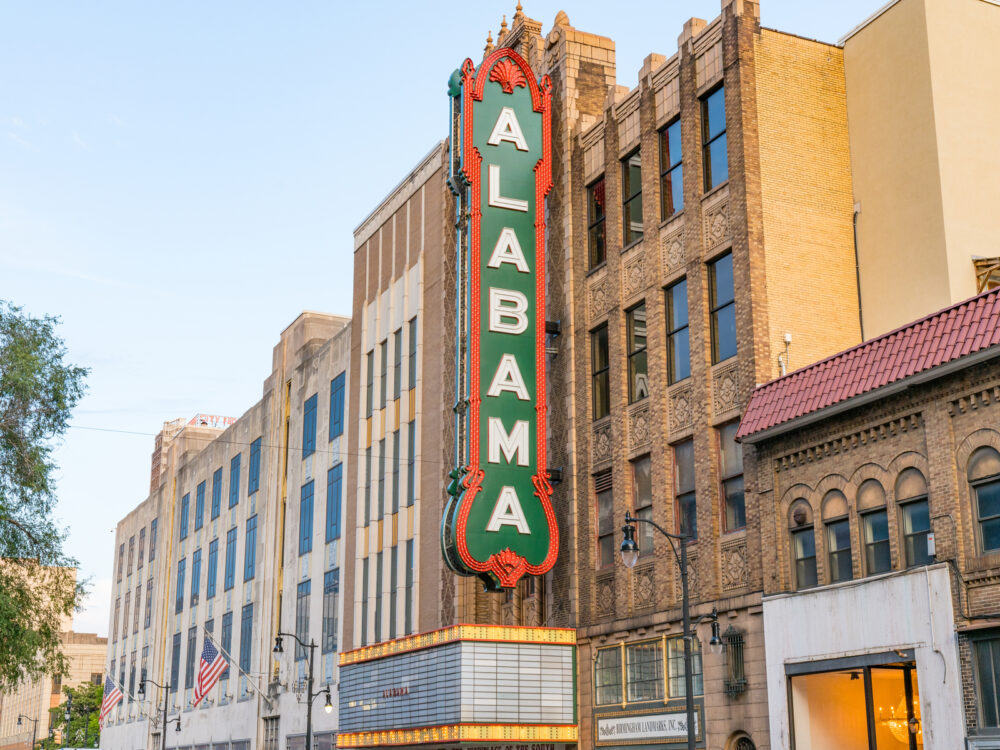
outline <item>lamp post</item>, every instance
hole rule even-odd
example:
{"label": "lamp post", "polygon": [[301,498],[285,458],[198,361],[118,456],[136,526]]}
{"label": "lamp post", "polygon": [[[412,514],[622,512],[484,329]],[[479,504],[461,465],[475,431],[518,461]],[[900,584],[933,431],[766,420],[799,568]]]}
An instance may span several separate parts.
{"label": "lamp post", "polygon": [[34,750],[36,740],[38,719],[33,719],[29,717],[22,714],[19,714],[17,721],[17,726],[22,726],[22,719],[26,719],[33,722],[33,733],[31,746],[32,750]]}
{"label": "lamp post", "polygon": [[304,750],[312,750],[312,702],[314,698],[325,692],[326,696],[326,703],[323,709],[328,713],[332,712],[332,703],[329,685],[318,691],[313,692],[314,682],[314,653],[317,645],[312,638],[308,645],[298,638],[295,634],[280,632],[276,636],[273,654],[283,654],[283,645],[282,636],[292,637],[303,649],[309,648],[309,663],[308,667],[306,733]]}
{"label": "lamp post", "polygon": [[[139,684],[138,690],[138,694],[141,698],[145,696],[145,686],[147,682],[163,690],[164,694],[163,709],[162,707],[163,717],[163,722],[161,732],[161,750],[166,750],[166,739],[169,691],[169,685],[162,685],[145,677],[142,677]],[[176,722],[176,732],[181,732],[180,717],[178,716]]]}
{"label": "lamp post", "polygon": [[[640,550],[635,539],[635,522],[649,524],[667,538],[680,568],[682,588],[682,616],[684,659],[685,699],[687,739],[688,750],[696,750],[696,736],[693,691],[693,672],[691,652],[691,640],[694,636],[691,630],[689,604],[687,542],[690,537],[686,534],[671,534],[651,520],[632,517],[628,510],[625,517],[625,525],[622,529],[624,537],[620,550],[623,563],[630,569],[634,567],[638,560]],[[713,653],[721,650],[722,644],[716,612],[713,608],[713,614],[699,618],[697,625],[706,620],[712,620],[712,636],[709,645]],[[680,551],[679,555],[674,540],[679,541]]]}

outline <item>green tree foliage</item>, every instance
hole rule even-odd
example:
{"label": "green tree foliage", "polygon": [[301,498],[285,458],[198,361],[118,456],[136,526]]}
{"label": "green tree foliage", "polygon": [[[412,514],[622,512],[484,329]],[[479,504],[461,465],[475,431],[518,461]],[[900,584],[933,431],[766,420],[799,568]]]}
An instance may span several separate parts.
{"label": "green tree foliage", "polygon": [[[96,747],[99,743],[99,711],[103,695],[102,685],[87,682],[75,688],[69,687],[63,689],[67,696],[67,701],[50,709],[50,727],[62,736],[59,744],[49,738],[40,744],[48,750],[58,747]],[[70,720],[67,727],[66,714],[69,704]]]}
{"label": "green tree foliage", "polygon": [[75,581],[74,561],[63,553],[64,532],[54,521],[51,514],[56,502],[53,453],[55,439],[65,432],[71,411],[83,395],[86,369],[65,363],[66,347],[55,331],[58,320],[51,317],[35,318],[0,300],[0,691],[46,672],[57,674],[66,671],[58,634],[66,628],[83,595],[83,586]]}

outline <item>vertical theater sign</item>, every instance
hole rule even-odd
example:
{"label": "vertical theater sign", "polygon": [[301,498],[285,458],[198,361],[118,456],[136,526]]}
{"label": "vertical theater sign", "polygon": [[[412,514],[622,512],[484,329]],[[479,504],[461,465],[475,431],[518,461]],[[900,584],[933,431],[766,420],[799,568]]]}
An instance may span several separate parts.
{"label": "vertical theater sign", "polygon": [[479,576],[489,589],[514,587],[522,576],[543,574],[554,566],[558,547],[558,530],[552,506],[546,459],[545,313],[545,197],[551,187],[550,86],[548,75],[538,82],[524,59],[510,48],[500,48],[488,55],[477,69],[469,59],[452,77],[451,185],[456,196],[457,236],[455,467],[450,476],[449,497],[442,523],[442,548],[449,566],[460,574]]}

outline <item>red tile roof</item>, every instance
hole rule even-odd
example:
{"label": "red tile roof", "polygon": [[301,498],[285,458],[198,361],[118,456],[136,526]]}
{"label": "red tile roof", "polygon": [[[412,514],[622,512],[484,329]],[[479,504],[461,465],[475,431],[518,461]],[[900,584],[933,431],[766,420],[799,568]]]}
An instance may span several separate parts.
{"label": "red tile roof", "polygon": [[1000,345],[1000,288],[984,293],[758,387],[754,391],[744,414],[737,438],[742,439],[812,413],[849,400],[966,356]]}

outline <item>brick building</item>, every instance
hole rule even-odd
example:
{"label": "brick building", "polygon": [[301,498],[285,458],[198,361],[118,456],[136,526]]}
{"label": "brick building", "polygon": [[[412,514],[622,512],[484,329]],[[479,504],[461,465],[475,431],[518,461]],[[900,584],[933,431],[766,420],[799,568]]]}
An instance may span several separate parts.
{"label": "brick building", "polygon": [[757,388],[752,396],[739,434],[747,461],[747,495],[759,510],[764,594],[763,619],[772,747],[821,748],[862,747],[956,748],[967,735],[969,748],[1000,748],[1000,716],[997,703],[1000,650],[1000,543],[995,520],[1000,496],[1000,417],[1000,290],[992,290]]}

